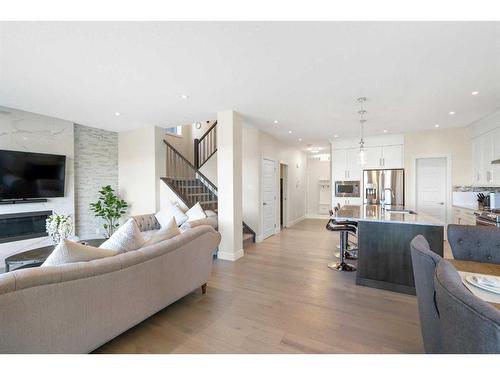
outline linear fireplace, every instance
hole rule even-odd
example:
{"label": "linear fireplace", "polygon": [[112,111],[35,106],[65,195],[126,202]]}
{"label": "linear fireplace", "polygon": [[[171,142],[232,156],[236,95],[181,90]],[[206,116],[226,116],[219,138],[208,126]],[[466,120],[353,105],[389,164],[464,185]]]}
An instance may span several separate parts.
{"label": "linear fireplace", "polygon": [[47,236],[46,229],[46,220],[52,213],[52,211],[38,211],[36,212],[25,212],[0,215],[0,243],[12,242],[27,239]]}

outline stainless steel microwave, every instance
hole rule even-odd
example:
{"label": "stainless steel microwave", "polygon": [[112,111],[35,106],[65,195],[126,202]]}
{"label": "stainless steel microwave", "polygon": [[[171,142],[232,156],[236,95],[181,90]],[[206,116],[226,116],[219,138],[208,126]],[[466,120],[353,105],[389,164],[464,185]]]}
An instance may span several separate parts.
{"label": "stainless steel microwave", "polygon": [[338,197],[360,197],[360,181],[336,181],[335,184],[335,196]]}

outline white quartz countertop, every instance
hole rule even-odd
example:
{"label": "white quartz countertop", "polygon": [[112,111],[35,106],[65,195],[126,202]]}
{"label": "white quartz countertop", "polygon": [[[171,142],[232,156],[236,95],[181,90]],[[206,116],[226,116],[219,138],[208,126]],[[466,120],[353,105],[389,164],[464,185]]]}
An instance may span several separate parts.
{"label": "white quartz countertop", "polygon": [[335,219],[342,219],[356,221],[366,221],[385,222],[410,224],[429,225],[444,226],[445,224],[440,220],[428,215],[416,213],[413,209],[406,207],[388,207],[386,208],[399,209],[403,209],[410,210],[415,213],[406,213],[383,210],[380,205],[347,205],[341,207],[339,211],[330,218]]}

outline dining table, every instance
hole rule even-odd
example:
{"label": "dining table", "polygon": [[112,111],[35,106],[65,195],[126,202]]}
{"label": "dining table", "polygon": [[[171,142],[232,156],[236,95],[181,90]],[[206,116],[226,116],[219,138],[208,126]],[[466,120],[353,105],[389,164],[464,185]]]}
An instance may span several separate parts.
{"label": "dining table", "polygon": [[[496,276],[500,277],[500,264],[484,263],[480,262],[459,260],[451,259],[446,259],[459,271],[473,273],[488,275]],[[487,302],[493,306],[500,310],[500,303]]]}

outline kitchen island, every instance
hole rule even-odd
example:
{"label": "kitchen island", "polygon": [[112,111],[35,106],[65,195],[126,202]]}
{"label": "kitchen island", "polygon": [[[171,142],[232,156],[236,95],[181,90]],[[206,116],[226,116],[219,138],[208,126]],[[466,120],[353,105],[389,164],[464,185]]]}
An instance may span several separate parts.
{"label": "kitchen island", "polygon": [[419,214],[411,209],[391,206],[384,209],[379,205],[363,205],[359,206],[344,206],[333,215],[331,219],[354,221],[358,223],[358,245],[359,251],[356,280],[356,284],[410,294],[415,294],[415,287],[411,260],[410,243],[415,236],[419,234],[423,235],[429,243],[432,250],[443,257],[444,223],[430,216]]}

